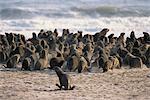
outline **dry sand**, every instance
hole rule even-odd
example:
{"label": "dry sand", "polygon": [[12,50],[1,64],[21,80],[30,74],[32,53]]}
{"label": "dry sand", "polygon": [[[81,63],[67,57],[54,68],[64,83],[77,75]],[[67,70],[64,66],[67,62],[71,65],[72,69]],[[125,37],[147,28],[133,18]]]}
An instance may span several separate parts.
{"label": "dry sand", "polygon": [[104,73],[100,73],[96,72],[88,73],[87,72],[79,74],[77,73],[70,73],[68,74],[72,77],[73,83],[76,87],[74,90],[66,90],[68,91],[62,90],[56,90],[59,88],[54,85],[59,82],[58,81],[58,77],[56,76],[55,72],[46,70],[44,71],[36,71],[32,72],[28,71],[20,71],[14,70],[8,71],[1,69],[0,74],[0,100],[150,100],[150,69],[146,68],[141,68],[143,69],[118,69]]}

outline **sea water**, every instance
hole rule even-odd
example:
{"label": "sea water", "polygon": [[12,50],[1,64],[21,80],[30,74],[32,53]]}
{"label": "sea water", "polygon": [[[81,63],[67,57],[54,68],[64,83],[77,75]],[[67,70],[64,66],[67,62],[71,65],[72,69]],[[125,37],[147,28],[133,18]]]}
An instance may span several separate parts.
{"label": "sea water", "polygon": [[127,37],[133,29],[134,32],[135,31],[137,37],[142,36],[143,36],[142,32],[147,31],[145,32],[150,32],[150,0],[0,0],[0,34],[4,34],[6,32],[16,32],[22,34],[24,34],[27,38],[31,37],[32,32],[36,32],[37,33],[37,35],[40,30],[41,29],[50,30],[54,30],[56,27],[59,31],[59,35],[61,35],[63,27],[64,28],[68,28],[72,32],[77,32],[78,30],[82,30],[84,34],[94,34],[94,33],[99,31],[103,28],[109,28],[110,30],[108,34],[114,33],[117,37],[121,32],[125,32]]}

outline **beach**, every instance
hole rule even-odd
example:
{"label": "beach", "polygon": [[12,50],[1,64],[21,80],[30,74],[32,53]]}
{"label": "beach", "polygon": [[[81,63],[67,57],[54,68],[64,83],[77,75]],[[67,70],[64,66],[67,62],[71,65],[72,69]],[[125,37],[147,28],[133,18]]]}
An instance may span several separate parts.
{"label": "beach", "polygon": [[36,71],[32,72],[28,71],[19,71],[15,70],[7,71],[1,70],[0,73],[0,99],[3,100],[56,100],[149,100],[150,98],[150,69],[149,69],[145,67],[141,69],[135,68],[137,69],[118,69],[104,73],[97,72],[87,73],[87,72],[79,74],[75,72],[72,72],[68,74],[72,77],[73,85],[75,85],[76,86],[74,90],[69,90],[65,91],[65,90],[60,91],[57,86],[54,85],[59,82],[58,79],[57,75],[52,71],[47,70],[43,71]]}

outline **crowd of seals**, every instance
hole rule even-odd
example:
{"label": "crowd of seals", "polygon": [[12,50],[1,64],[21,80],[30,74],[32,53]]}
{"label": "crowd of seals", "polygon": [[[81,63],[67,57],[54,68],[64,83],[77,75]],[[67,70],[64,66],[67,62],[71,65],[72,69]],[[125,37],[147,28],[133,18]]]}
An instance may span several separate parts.
{"label": "crowd of seals", "polygon": [[119,37],[115,37],[113,33],[108,36],[109,28],[105,28],[98,32],[93,35],[87,34],[83,35],[83,31],[78,31],[75,33],[71,33],[68,29],[64,29],[61,36],[57,35],[60,34],[56,29],[53,31],[46,31],[41,29],[39,33],[37,34],[33,32],[32,34],[32,38],[26,39],[24,35],[15,33],[5,33],[5,35],[0,34],[0,62],[7,68],[16,68],[18,63],[21,63],[21,70],[27,70],[31,71],[36,70],[41,70],[49,68],[51,69],[55,69],[60,81],[60,85],[56,84],[61,90],[63,85],[65,89],[74,89],[68,85],[64,85],[62,80],[68,80],[68,76],[61,71],[71,71],[81,73],[85,71],[92,72],[93,67],[102,68],[103,72],[107,72],[108,70],[112,70],[115,68],[120,68],[126,65],[132,68],[141,68],[145,64],[149,69],[150,65],[150,36],[148,32],[143,32],[143,36],[137,38],[134,31],[131,32],[129,37],[125,37],[125,33],[121,33]]}

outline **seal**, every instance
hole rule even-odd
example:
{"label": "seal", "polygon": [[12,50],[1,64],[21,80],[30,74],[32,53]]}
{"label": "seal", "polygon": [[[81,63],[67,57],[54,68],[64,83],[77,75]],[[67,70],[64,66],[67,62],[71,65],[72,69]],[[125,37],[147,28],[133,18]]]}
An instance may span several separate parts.
{"label": "seal", "polygon": [[24,59],[22,63],[22,68],[20,69],[25,70],[31,70],[30,66],[31,68],[31,59],[28,57]]}
{"label": "seal", "polygon": [[75,86],[71,86],[71,77],[67,74],[59,67],[55,66],[54,69],[59,79],[60,85],[58,84],[55,85],[58,86],[60,90],[72,90],[76,87]]}
{"label": "seal", "polygon": [[16,68],[16,66],[19,62],[20,58],[20,55],[18,54],[16,54],[14,55],[8,59],[7,63],[6,64],[7,66],[2,65],[6,68]]}
{"label": "seal", "polygon": [[49,64],[48,63],[48,58],[47,54],[48,56],[48,51],[44,49],[43,49],[41,53],[40,52],[40,57],[35,64],[34,69],[35,70],[39,70],[47,68]]}
{"label": "seal", "polygon": [[128,53],[125,58],[125,60],[128,66],[129,64],[130,68],[142,68],[143,63],[142,62],[141,58],[133,55],[130,53]]}

